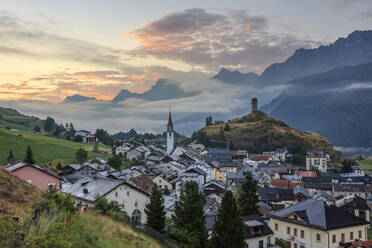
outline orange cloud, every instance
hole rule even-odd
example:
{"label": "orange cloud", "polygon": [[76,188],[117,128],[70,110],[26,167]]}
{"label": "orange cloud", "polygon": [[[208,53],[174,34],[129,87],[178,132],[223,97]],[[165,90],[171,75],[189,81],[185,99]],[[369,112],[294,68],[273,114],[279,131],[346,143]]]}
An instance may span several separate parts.
{"label": "orange cloud", "polygon": [[250,31],[252,27],[252,24],[247,23],[246,25],[245,23],[245,30]]}

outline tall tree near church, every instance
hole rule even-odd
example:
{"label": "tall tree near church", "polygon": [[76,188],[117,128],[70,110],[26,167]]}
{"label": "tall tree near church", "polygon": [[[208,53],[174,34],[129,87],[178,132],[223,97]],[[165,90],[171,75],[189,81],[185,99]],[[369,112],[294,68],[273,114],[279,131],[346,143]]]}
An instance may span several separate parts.
{"label": "tall tree near church", "polygon": [[241,217],[237,206],[236,201],[231,191],[226,191],[223,198],[213,230],[211,242],[211,247],[216,248],[223,248],[227,247],[232,248],[245,248],[245,227]]}
{"label": "tall tree near church", "polygon": [[206,218],[203,209],[206,202],[204,194],[199,191],[198,184],[192,181],[188,181],[190,182],[186,182],[184,191],[181,195],[179,201],[176,201],[175,206],[175,212],[173,216],[174,225],[170,231],[171,236],[175,238],[178,242],[179,248],[206,248],[208,244],[208,236],[205,225]]}
{"label": "tall tree near church", "polygon": [[11,163],[15,161],[14,156],[12,150],[9,150],[9,153],[7,158],[7,162]]}
{"label": "tall tree near church", "polygon": [[249,172],[246,176],[245,180],[240,186],[237,197],[239,209],[242,216],[244,216],[258,213],[258,208],[257,204],[259,200],[257,192],[257,184],[250,173]]}
{"label": "tall tree near church", "polygon": [[165,226],[166,214],[164,204],[164,199],[160,190],[156,184],[155,184],[152,190],[150,197],[150,202],[146,205],[145,212],[147,216],[147,220],[146,225],[160,232],[164,232]]}
{"label": "tall tree near church", "polygon": [[33,154],[32,151],[31,146],[27,146],[26,155],[24,161],[26,163],[30,164],[34,164],[35,162],[33,158]]}

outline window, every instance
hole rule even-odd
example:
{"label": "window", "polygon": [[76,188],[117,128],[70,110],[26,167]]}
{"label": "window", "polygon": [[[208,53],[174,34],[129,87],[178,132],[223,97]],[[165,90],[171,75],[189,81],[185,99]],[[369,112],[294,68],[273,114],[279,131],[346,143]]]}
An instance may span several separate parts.
{"label": "window", "polygon": [[275,231],[278,231],[278,223],[275,223]]}
{"label": "window", "polygon": [[320,234],[316,234],[316,239],[319,243],[321,240],[321,235]]}
{"label": "window", "polygon": [[301,238],[305,238],[304,230],[301,230]]}
{"label": "window", "polygon": [[55,183],[48,183],[48,189],[52,190],[55,189]]}
{"label": "window", "polygon": [[265,241],[261,240],[259,242],[259,248],[263,248],[264,246],[264,242]]}
{"label": "window", "polygon": [[127,191],[127,196],[129,196],[129,191]]}
{"label": "window", "polygon": [[305,246],[304,245],[300,245],[300,248],[305,248]]}
{"label": "window", "polygon": [[362,239],[362,231],[358,231],[358,238],[361,239]]}
{"label": "window", "polygon": [[290,227],[287,227],[287,234],[290,234]]}
{"label": "window", "polygon": [[115,196],[118,197],[118,193],[116,192],[115,191]]}
{"label": "window", "polygon": [[341,235],[341,242],[345,242],[345,234],[343,232]]}
{"label": "window", "polygon": [[336,243],[336,235],[332,235],[332,243]]}
{"label": "window", "polygon": [[294,248],[298,248],[298,247],[297,243],[294,243]]}
{"label": "window", "polygon": [[350,240],[352,241],[354,238],[354,233],[352,232],[350,232]]}
{"label": "window", "polygon": [[293,235],[297,237],[297,228],[294,228],[294,234]]}

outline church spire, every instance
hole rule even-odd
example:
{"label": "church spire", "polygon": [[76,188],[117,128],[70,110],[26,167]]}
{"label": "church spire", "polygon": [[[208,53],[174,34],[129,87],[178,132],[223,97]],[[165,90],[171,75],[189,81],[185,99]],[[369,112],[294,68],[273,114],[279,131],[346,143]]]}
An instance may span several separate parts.
{"label": "church spire", "polygon": [[171,113],[171,109],[169,106],[169,115],[167,128],[167,132],[173,132],[173,125]]}

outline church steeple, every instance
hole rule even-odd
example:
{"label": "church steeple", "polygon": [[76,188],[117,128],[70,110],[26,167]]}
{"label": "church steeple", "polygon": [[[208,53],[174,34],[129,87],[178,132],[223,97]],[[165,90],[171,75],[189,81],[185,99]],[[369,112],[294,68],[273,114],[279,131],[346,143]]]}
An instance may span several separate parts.
{"label": "church steeple", "polygon": [[174,149],[174,132],[172,118],[171,113],[171,109],[169,106],[169,115],[167,127],[167,152],[169,156],[173,151]]}
{"label": "church steeple", "polygon": [[167,132],[173,132],[173,123],[172,121],[171,110],[169,106],[169,115],[167,128]]}

